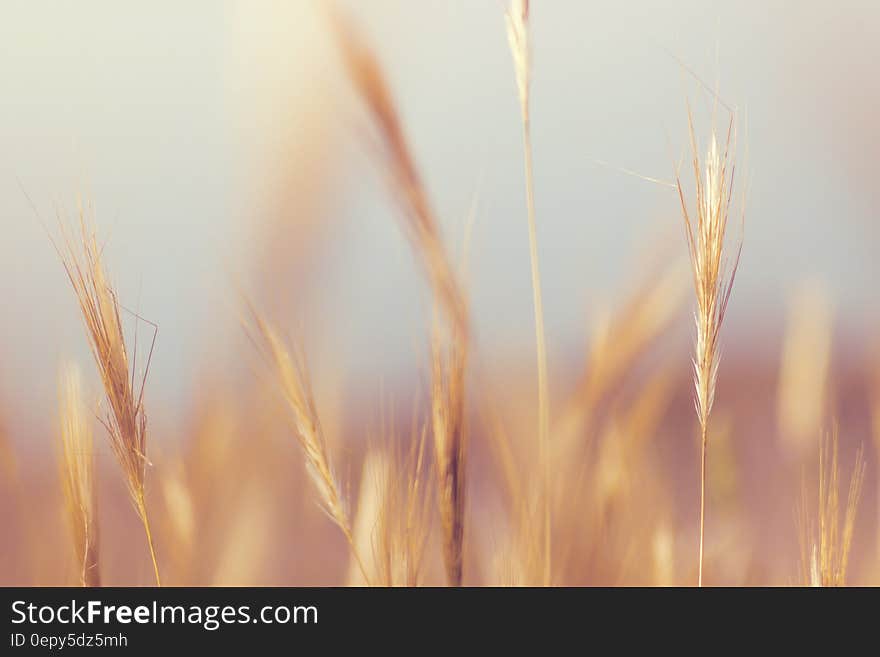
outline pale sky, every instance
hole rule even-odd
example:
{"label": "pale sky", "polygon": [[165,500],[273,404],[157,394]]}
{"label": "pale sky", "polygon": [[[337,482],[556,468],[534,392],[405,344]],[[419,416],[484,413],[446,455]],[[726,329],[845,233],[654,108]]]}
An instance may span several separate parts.
{"label": "pale sky", "polygon": [[[73,208],[77,190],[85,190],[97,206],[97,224],[108,240],[107,259],[124,300],[161,326],[148,394],[174,409],[228,339],[238,341],[236,284],[253,285],[266,258],[263,228],[269,207],[299,223],[316,170],[329,171],[321,201],[306,205],[310,218],[324,226],[298,282],[299,320],[357,377],[418,375],[428,313],[426,293],[362,138],[357,110],[351,106],[314,1],[177,3],[9,2],[0,25],[0,292],[4,308],[0,331],[0,394],[13,403],[16,419],[27,421],[53,400],[57,365],[73,357],[91,372],[77,312],[58,261],[22,189],[50,222],[55,201]],[[785,297],[804,277],[825,281],[841,326],[875,327],[877,190],[871,172],[880,144],[878,130],[880,5],[873,2],[595,2],[549,0],[533,2],[534,51],[533,124],[539,238],[551,359],[577,358],[595,310],[629,282],[645,247],[664,240],[685,257],[676,193],[596,163],[602,161],[652,177],[672,178],[673,161],[687,147],[684,95],[704,105],[697,86],[678,61],[720,89],[725,100],[741,109],[740,139],[750,184],[743,260],[730,312],[730,332],[777,330]],[[472,301],[487,358],[532,349],[531,297],[518,109],[500,2],[493,0],[377,0],[349,3],[387,69],[410,139],[449,241],[459,243],[473,198],[478,196],[471,269]],[[296,199],[267,200],[290,168]],[[262,275],[285,290],[291,282]]]}

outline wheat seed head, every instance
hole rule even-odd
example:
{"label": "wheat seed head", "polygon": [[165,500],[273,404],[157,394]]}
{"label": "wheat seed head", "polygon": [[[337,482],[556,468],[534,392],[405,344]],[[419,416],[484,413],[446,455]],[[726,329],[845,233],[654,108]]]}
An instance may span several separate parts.
{"label": "wheat seed head", "polygon": [[824,586],[844,586],[855,525],[856,514],[864,480],[865,466],[862,448],[859,448],[848,491],[842,532],[839,525],[840,517],[839,488],[840,484],[840,470],[838,454],[838,437],[836,427],[830,437],[826,437],[820,442],[819,461],[819,533],[818,544],[814,546],[814,569],[819,575],[819,582]]}
{"label": "wheat seed head", "polygon": [[818,521],[814,522],[810,516],[807,488],[804,481],[798,524],[801,553],[801,575],[804,584],[820,587],[845,586],[859,502],[864,483],[866,464],[862,445],[857,451],[849,484],[841,529],[840,498],[840,468],[838,452],[838,431],[836,425],[829,434],[823,434],[819,443],[818,466]]}
{"label": "wheat seed head", "polygon": [[83,412],[79,371],[73,366],[67,366],[62,369],[59,379],[59,395],[61,434],[61,462],[63,490],[74,542],[75,555],[80,566],[81,585],[88,586],[100,585],[98,569],[98,528],[96,510],[96,495],[93,472],[94,467],[93,437],[90,425]]}
{"label": "wheat seed head", "polygon": [[464,424],[464,388],[467,354],[464,343],[453,338],[445,350],[438,336],[440,331],[437,327],[432,341],[431,394],[432,417],[437,477],[439,482],[438,499],[444,538],[444,555],[447,570],[454,585],[460,585],[463,567],[463,554],[466,459],[466,434]]}
{"label": "wheat seed head", "polygon": [[147,421],[143,403],[143,381],[136,391],[134,373],[130,365],[117,296],[107,279],[102,260],[102,250],[87,218],[87,209],[80,204],[79,213],[79,235],[75,239],[61,221],[62,244],[57,248],[77,299],[83,319],[90,348],[99,372],[109,409],[101,420],[108,432],[112,449],[123,470],[130,493],[139,513],[143,513],[145,469],[148,462],[146,457]]}
{"label": "wheat seed head", "polygon": [[388,84],[378,59],[359,34],[339,13],[333,13],[332,17],[346,68],[353,85],[369,112],[380,143],[380,150],[384,152],[386,168],[402,212],[404,231],[413,244],[426,272],[433,290],[450,326],[464,336],[468,333],[468,314],[466,300],[443,243],[438,223],[410,149]]}
{"label": "wheat seed head", "polygon": [[[431,529],[433,495],[428,485],[432,473],[429,461],[426,457],[427,427],[418,428],[414,423],[408,446],[404,447],[393,431],[389,434],[383,429],[382,448],[371,448],[365,458],[354,533],[361,552],[371,554],[370,567],[376,573],[375,582],[386,586],[418,586],[421,580],[426,548]],[[358,581],[356,571],[353,571],[354,581]]]}
{"label": "wheat seed head", "polygon": [[528,25],[529,17],[529,0],[513,0],[505,15],[508,40],[513,59],[519,96],[524,115],[528,115],[531,57]]}
{"label": "wheat seed head", "polygon": [[335,13],[333,18],[343,58],[353,85],[368,111],[384,156],[384,168],[392,182],[394,197],[402,209],[403,228],[428,277],[436,305],[445,320],[444,328],[435,324],[432,340],[431,383],[432,423],[438,484],[438,501],[443,529],[444,554],[449,581],[455,585],[461,584],[463,549],[465,482],[465,439],[463,426],[465,374],[469,344],[469,314],[466,296],[444,245],[439,226],[407,141],[388,85],[377,58],[351,26]]}
{"label": "wheat seed head", "polygon": [[524,116],[528,116],[529,100],[529,87],[531,83],[531,72],[532,60],[531,45],[529,41],[529,0],[513,0],[507,10],[505,17],[507,24],[507,40],[510,46],[510,52],[513,57],[513,67],[516,74],[516,84],[519,95],[519,100]]}
{"label": "wheat seed head", "polygon": [[331,465],[326,443],[311,389],[304,358],[299,352],[293,353],[288,349],[273,326],[252,309],[256,330],[251,337],[260,352],[274,371],[292,418],[297,439],[304,453],[307,470],[318,492],[320,501],[325,511],[347,536],[351,536],[351,528],[347,509]]}
{"label": "wheat seed head", "polygon": [[733,196],[735,144],[734,117],[731,117],[725,141],[720,143],[714,127],[711,133],[705,160],[701,159],[695,135],[692,115],[688,107],[688,118],[692,152],[692,162],[695,182],[696,210],[689,212],[680,175],[675,173],[684,220],[697,306],[695,314],[696,332],[695,356],[693,361],[696,393],[695,404],[698,417],[705,431],[714,401],[720,353],[719,337],[737,271],[742,245],[741,236],[734,248],[733,259],[729,258],[726,243],[727,231]]}

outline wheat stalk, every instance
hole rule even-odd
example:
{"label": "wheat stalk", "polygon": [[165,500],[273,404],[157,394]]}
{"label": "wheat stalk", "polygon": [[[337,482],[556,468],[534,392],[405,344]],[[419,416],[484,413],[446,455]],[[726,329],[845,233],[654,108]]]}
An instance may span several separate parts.
{"label": "wheat stalk", "polygon": [[688,105],[688,118],[696,191],[696,211],[694,217],[689,213],[679,172],[676,170],[676,179],[685,225],[685,231],[691,264],[697,306],[695,315],[696,337],[694,360],[695,406],[701,429],[700,543],[699,550],[698,585],[702,586],[706,483],[706,466],[709,417],[714,403],[720,352],[719,337],[735,278],[742,246],[740,238],[731,264],[726,258],[725,239],[731,203],[735,168],[734,163],[735,136],[733,115],[730,121],[724,146],[720,148],[714,127],[711,134],[705,165],[701,161],[694,131],[692,114]]}
{"label": "wheat stalk", "polygon": [[369,111],[385,156],[383,160],[395,192],[394,197],[401,207],[402,228],[413,244],[437,299],[449,324],[466,336],[468,332],[468,317],[467,302],[443,243],[437,220],[410,149],[387,82],[377,57],[351,25],[338,15],[334,15],[338,39],[349,76],[358,94]]}
{"label": "wheat stalk", "polygon": [[144,387],[156,334],[154,333],[145,371],[138,390],[136,390],[134,368],[130,366],[117,295],[107,280],[102,261],[102,252],[94,232],[87,224],[85,208],[79,203],[79,244],[74,240],[61,222],[63,244],[59,245],[53,241],[75,293],[85,325],[87,338],[100,375],[109,409],[101,421],[108,433],[111,447],[123,472],[130,497],[145,531],[157,586],[161,584],[155,548],[146,506],[145,488],[147,421],[143,403]]}
{"label": "wheat stalk", "polygon": [[866,464],[862,445],[858,449],[848,490],[842,532],[840,525],[840,471],[838,455],[838,436],[836,426],[829,435],[822,436],[819,447],[818,537],[814,536],[813,526],[808,517],[808,511],[806,487],[803,492],[801,528],[802,576],[807,585],[827,587],[845,586],[850,552],[852,545],[857,511],[865,476]]}
{"label": "wheat stalk", "polygon": [[75,555],[80,568],[80,581],[82,586],[91,587],[100,586],[98,535],[98,524],[96,512],[96,493],[93,473],[94,465],[93,438],[91,428],[82,411],[81,390],[79,372],[73,365],[63,368],[59,380],[59,397],[61,428],[61,475],[67,511],[73,538]]}
{"label": "wheat stalk", "polygon": [[332,467],[326,442],[314,399],[304,357],[300,351],[291,353],[270,324],[251,308],[256,331],[248,330],[248,334],[260,353],[273,369],[293,421],[296,436],[305,456],[306,468],[312,482],[316,489],[324,511],[341,530],[347,541],[365,582],[369,584],[371,580],[355,542],[345,499]]}
{"label": "wheat stalk", "polygon": [[[431,470],[425,455],[426,449],[427,427],[418,432],[414,425],[409,446],[405,453],[393,434],[383,449],[371,449],[365,458],[354,533],[359,547],[371,549],[371,567],[380,583],[385,586],[403,585],[409,587],[419,586],[421,578],[425,552],[431,528],[431,507],[433,500],[427,485]],[[357,582],[356,573],[351,573],[349,581]]]}
{"label": "wheat stalk", "polygon": [[406,460],[401,456],[396,459],[392,470],[399,480],[406,482],[404,487],[403,518],[404,552],[406,556],[405,575],[406,585],[411,587],[419,584],[425,550],[431,530],[431,522],[430,511],[433,500],[427,485],[432,469],[425,456],[425,442],[426,431],[423,430],[417,442],[414,442]]}
{"label": "wheat stalk", "polygon": [[529,28],[529,0],[514,0],[506,14],[507,32],[514,65],[521,109],[528,218],[528,226],[535,326],[538,381],[538,434],[539,464],[542,474],[544,561],[543,581],[545,586],[550,585],[552,573],[552,528],[550,486],[550,435],[549,388],[544,317],[538,254],[530,121],[530,100],[531,54]]}
{"label": "wheat stalk", "polygon": [[[393,586],[395,571],[395,551],[386,535],[391,525],[391,514],[388,510],[392,487],[390,457],[384,450],[369,448],[363,458],[360,488],[357,499],[357,509],[352,522],[353,540],[360,554],[364,555],[364,565],[370,575],[378,585]],[[349,565],[347,580],[349,586],[362,586],[366,584],[356,563],[352,561]]]}
{"label": "wheat stalk", "polygon": [[400,204],[403,230],[410,240],[428,278],[436,303],[445,319],[446,331],[436,325],[432,339],[432,422],[438,486],[438,499],[443,531],[444,555],[448,582],[454,586],[461,585],[463,576],[463,550],[464,540],[466,439],[464,427],[465,376],[469,350],[469,315],[467,299],[446,251],[436,218],[409,147],[387,83],[377,58],[348,24],[336,14],[334,18],[345,63],[354,86],[369,112],[384,153],[384,164],[391,180],[395,199]]}
{"label": "wheat stalk", "polygon": [[467,354],[462,341],[452,338],[447,349],[443,348],[439,329],[435,329],[432,341],[431,378],[432,421],[438,482],[439,505],[444,542],[444,557],[450,583],[456,586],[461,585],[463,574],[463,545],[464,537],[466,450],[467,438],[464,426],[464,378]]}

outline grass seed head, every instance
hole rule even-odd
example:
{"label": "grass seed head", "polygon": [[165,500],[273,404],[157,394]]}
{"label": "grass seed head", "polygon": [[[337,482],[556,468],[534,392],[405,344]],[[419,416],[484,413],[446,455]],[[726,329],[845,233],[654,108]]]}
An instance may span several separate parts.
{"label": "grass seed head", "polygon": [[59,391],[61,434],[61,468],[62,482],[68,517],[73,537],[75,557],[80,567],[80,581],[83,586],[100,586],[98,539],[97,502],[94,478],[94,462],[93,439],[91,427],[83,412],[79,371],[73,366],[68,366],[62,369],[59,381]]}

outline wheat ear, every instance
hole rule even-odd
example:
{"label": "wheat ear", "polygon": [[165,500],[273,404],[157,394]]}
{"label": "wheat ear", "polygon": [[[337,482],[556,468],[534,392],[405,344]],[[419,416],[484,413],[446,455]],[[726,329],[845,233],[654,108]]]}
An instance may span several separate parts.
{"label": "wheat ear", "polygon": [[820,438],[818,465],[819,474],[818,497],[818,537],[815,531],[816,527],[810,518],[807,489],[805,482],[802,491],[801,513],[799,520],[802,575],[803,583],[810,586],[823,587],[845,586],[849,559],[854,533],[857,510],[864,482],[866,466],[863,447],[858,448],[848,490],[842,532],[840,528],[840,471],[838,455],[838,434],[836,425],[829,435],[825,434]]}
{"label": "wheat ear", "polygon": [[124,474],[130,497],[145,531],[157,586],[161,584],[154,542],[147,512],[145,488],[147,421],[143,403],[144,387],[156,334],[154,333],[146,368],[138,390],[135,385],[135,375],[129,360],[117,296],[107,280],[102,261],[102,252],[94,232],[87,224],[85,207],[79,206],[79,239],[75,241],[61,223],[63,242],[55,245],[75,293],[85,325],[87,338],[100,375],[109,409],[100,420],[108,432],[111,447]]}
{"label": "wheat ear", "polygon": [[324,510],[331,520],[339,527],[346,539],[365,582],[369,584],[371,580],[355,542],[345,499],[332,467],[326,442],[314,399],[304,357],[299,351],[291,353],[271,325],[251,308],[256,331],[248,330],[249,335],[259,351],[273,370],[293,421],[296,436],[305,456],[306,467]]}
{"label": "wheat ear", "polygon": [[59,379],[59,396],[61,433],[61,474],[67,513],[71,528],[76,559],[79,565],[81,585],[87,587],[100,586],[96,491],[94,481],[94,462],[93,437],[90,425],[83,414],[79,371],[72,365],[62,369]]}
{"label": "wheat ear", "polygon": [[824,438],[820,444],[819,465],[819,541],[816,551],[816,557],[812,570],[818,573],[822,586],[844,586],[855,525],[856,514],[866,471],[862,447],[858,450],[848,492],[842,533],[839,528],[839,490],[840,470],[838,460],[838,438],[836,428],[829,437]]}
{"label": "wheat ear", "polygon": [[337,15],[334,17],[342,53],[350,78],[369,112],[384,154],[384,166],[391,180],[395,199],[400,204],[403,230],[408,237],[429,281],[435,301],[445,321],[446,331],[436,325],[432,340],[432,420],[438,488],[438,501],[442,523],[445,563],[448,582],[455,587],[462,584],[465,517],[466,437],[464,431],[465,374],[469,350],[469,315],[467,299],[445,248],[437,220],[411,153],[385,77],[375,55],[346,22]]}
{"label": "wheat ear", "polygon": [[741,252],[742,240],[736,245],[734,259],[730,263],[726,257],[725,238],[731,205],[735,166],[734,161],[735,137],[733,116],[730,121],[724,146],[720,146],[713,128],[705,164],[701,162],[694,131],[692,114],[688,105],[688,120],[693,159],[692,163],[695,180],[696,211],[693,216],[688,210],[680,175],[676,171],[676,179],[684,220],[696,299],[696,336],[694,360],[695,406],[700,425],[701,440],[700,538],[698,568],[698,586],[702,586],[708,434],[709,417],[714,403],[720,352],[719,337],[735,278]]}

